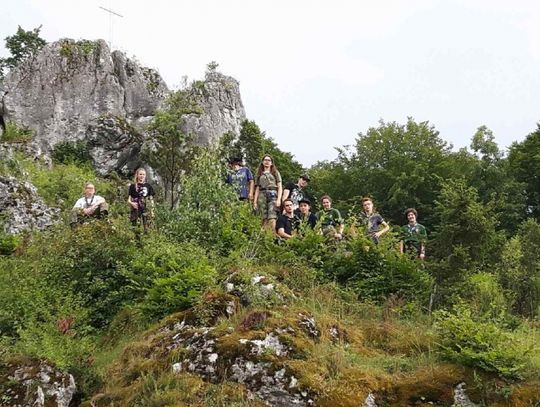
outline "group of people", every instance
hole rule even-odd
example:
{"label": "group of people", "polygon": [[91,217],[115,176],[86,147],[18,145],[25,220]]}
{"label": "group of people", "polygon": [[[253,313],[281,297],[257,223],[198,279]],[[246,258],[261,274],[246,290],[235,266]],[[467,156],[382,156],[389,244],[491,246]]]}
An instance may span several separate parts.
{"label": "group of people", "polygon": [[[146,180],[146,170],[143,168],[138,168],[135,172],[133,183],[129,184],[127,202],[130,208],[130,221],[134,227],[140,222],[143,226],[144,230],[147,231],[152,222],[154,214],[154,189]],[[74,229],[79,223],[84,223],[91,219],[102,219],[107,217],[109,209],[109,205],[104,198],[96,194],[94,183],[89,182],[85,184],[83,196],[77,201],[72,209],[70,216],[70,224]]]}
{"label": "group of people", "polygon": [[[345,223],[338,209],[332,208],[332,198],[326,194],[320,198],[322,209],[315,214],[311,210],[312,205],[304,190],[310,181],[310,177],[304,174],[299,177],[296,183],[290,182],[283,187],[281,176],[270,155],[265,155],[257,169],[255,177],[247,167],[243,166],[241,158],[235,158],[230,161],[231,171],[227,177],[227,182],[235,187],[240,200],[251,202],[254,209],[261,217],[263,226],[273,231],[279,239],[288,240],[296,235],[302,236],[308,228],[316,229],[322,234],[330,239],[339,240],[343,239]],[[410,254],[421,259],[425,258],[427,235],[426,228],[417,222],[418,212],[413,208],[409,208],[404,212],[408,222],[400,229],[400,252]],[[361,200],[362,210],[359,214],[356,224],[351,228],[351,235],[356,235],[358,229],[363,229],[366,235],[370,237],[374,244],[378,244],[380,239],[390,228],[381,215],[377,213],[371,198],[366,197]]]}
{"label": "group of people", "polygon": [[[250,202],[254,210],[261,217],[263,226],[272,230],[280,241],[303,235],[307,229],[316,230],[331,240],[341,240],[344,236],[345,223],[339,211],[332,207],[332,198],[326,194],[320,198],[322,209],[315,214],[311,212],[312,204],[304,190],[310,181],[310,177],[303,173],[296,182],[288,182],[283,189],[281,176],[270,155],[265,155],[260,164],[254,177],[250,169],[242,164],[242,159],[236,157],[230,161],[230,170],[225,181],[235,187],[239,200]],[[154,203],[154,189],[146,180],[146,172],[143,167],[136,170],[133,182],[129,185],[127,202],[130,208],[130,220],[133,226],[141,223],[146,232],[152,223]],[[91,183],[86,183],[84,190],[84,194],[75,204],[71,212],[70,223],[73,227],[92,218],[106,218],[109,208],[105,199],[95,193],[95,186]],[[426,228],[417,222],[418,212],[413,208],[408,208],[405,212],[407,223],[401,229],[400,251],[424,259],[427,237]],[[351,228],[350,234],[354,236],[359,228],[376,244],[390,228],[381,215],[376,212],[372,198],[366,197],[361,200],[362,209],[355,224]]]}

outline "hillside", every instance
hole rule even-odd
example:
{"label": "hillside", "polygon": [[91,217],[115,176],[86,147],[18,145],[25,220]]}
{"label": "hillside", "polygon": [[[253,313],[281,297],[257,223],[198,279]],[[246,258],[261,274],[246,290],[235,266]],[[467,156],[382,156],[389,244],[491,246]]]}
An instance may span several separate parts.
{"label": "hillside", "polygon": [[[237,82],[210,67],[204,79],[170,92],[158,76],[120,54],[110,53],[103,42],[62,40],[45,46],[8,72],[3,83],[5,128],[0,138],[0,406],[367,406],[540,406],[539,306],[540,302],[540,233],[537,179],[539,129],[506,152],[498,149],[488,128],[481,127],[472,139],[471,150],[453,151],[429,122],[381,123],[357,137],[355,145],[335,158],[304,170],[291,154],[283,151],[253,122],[245,119]],[[230,157],[242,156],[253,170],[269,152],[287,183],[307,171],[311,179],[306,191],[316,212],[321,197],[328,193],[344,218],[344,240],[333,240],[314,230],[301,230],[288,240],[279,240],[261,221],[249,202],[239,201],[235,189],[224,182]],[[156,192],[151,225],[146,232],[140,224],[131,224],[127,195],[135,167],[143,166]],[[407,207],[415,207],[428,232],[425,260],[400,253],[399,246]],[[88,181],[108,203],[108,216],[70,225],[71,210]],[[362,228],[360,198],[369,195],[391,228],[377,243]]]}

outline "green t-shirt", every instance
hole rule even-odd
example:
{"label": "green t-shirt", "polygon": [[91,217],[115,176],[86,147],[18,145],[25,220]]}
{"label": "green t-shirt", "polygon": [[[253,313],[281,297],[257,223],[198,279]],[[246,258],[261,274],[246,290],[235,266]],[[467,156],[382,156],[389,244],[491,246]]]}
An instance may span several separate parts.
{"label": "green t-shirt", "polygon": [[401,227],[401,238],[406,246],[412,246],[418,251],[420,250],[421,244],[425,244],[427,240],[427,233],[426,228],[422,225],[417,222],[414,226],[409,224],[405,225]]}
{"label": "green t-shirt", "polygon": [[276,175],[275,176],[270,172],[263,172],[257,179],[257,186],[264,190],[269,189],[277,189],[278,183],[281,183],[282,181],[279,171],[276,171]]}
{"label": "green t-shirt", "polygon": [[337,226],[342,224],[343,220],[339,211],[339,210],[332,208],[328,210],[322,210],[317,213],[317,218],[321,223],[321,227]]}

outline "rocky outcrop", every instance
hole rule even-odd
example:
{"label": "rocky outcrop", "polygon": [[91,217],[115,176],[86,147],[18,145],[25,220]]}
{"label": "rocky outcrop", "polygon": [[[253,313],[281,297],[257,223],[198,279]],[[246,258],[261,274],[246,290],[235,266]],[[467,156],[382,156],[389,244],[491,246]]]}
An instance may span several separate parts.
{"label": "rocky outcrop", "polygon": [[29,360],[21,363],[13,363],[0,365],[0,405],[5,406],[60,407],[69,407],[77,390],[74,378],[71,374],[62,373],[44,361],[31,361]]}
{"label": "rocky outcrop", "polygon": [[205,77],[205,81],[197,81],[193,83],[192,89],[197,101],[204,113],[200,115],[189,115],[185,117],[184,131],[193,135],[195,142],[199,144],[208,144],[216,142],[224,133],[230,133],[239,134],[242,121],[246,119],[245,111],[241,100],[239,88],[239,82],[233,78],[222,74],[218,72],[208,72]]}
{"label": "rocky outcrop", "polygon": [[21,182],[12,177],[4,177],[0,176],[0,213],[5,214],[4,223],[4,231],[11,234],[16,234],[26,230],[31,230],[35,229],[42,230],[50,226],[56,222],[59,210],[47,206],[39,196],[35,187],[30,182]]}
{"label": "rocky outcrop", "polygon": [[[168,88],[157,71],[142,66],[119,51],[111,51],[103,40],[92,41],[63,39],[46,46],[36,55],[8,73],[0,89],[0,117],[6,121],[31,130],[33,134],[32,146],[38,153],[47,156],[56,144],[64,142],[88,141],[90,154],[99,173],[107,174],[114,170],[127,173],[140,163],[139,155],[142,143],[149,137],[146,131],[148,124],[169,93]],[[189,115],[184,118],[183,130],[192,134],[196,143],[205,144],[218,140],[221,135],[228,132],[239,133],[241,123],[245,118],[245,112],[241,101],[238,81],[216,72],[208,72],[205,81],[194,82],[192,91],[203,112],[199,115]]]}

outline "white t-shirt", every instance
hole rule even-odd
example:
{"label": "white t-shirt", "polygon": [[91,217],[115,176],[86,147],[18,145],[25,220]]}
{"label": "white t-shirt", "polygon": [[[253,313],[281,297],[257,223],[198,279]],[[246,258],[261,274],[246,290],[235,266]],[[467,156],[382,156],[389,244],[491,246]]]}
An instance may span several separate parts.
{"label": "white t-shirt", "polygon": [[91,198],[89,198],[83,197],[78,200],[77,201],[74,206],[73,209],[85,209],[90,207],[94,205],[99,205],[105,201],[106,200],[102,197],[97,195],[95,195]]}

